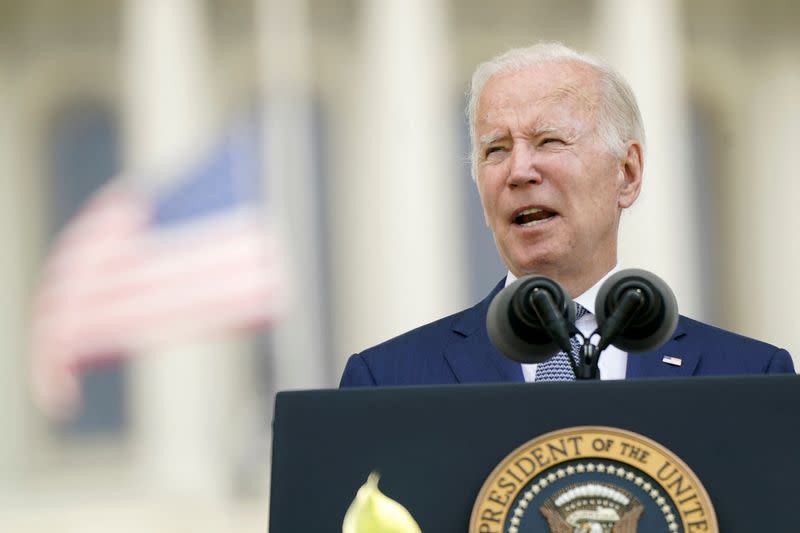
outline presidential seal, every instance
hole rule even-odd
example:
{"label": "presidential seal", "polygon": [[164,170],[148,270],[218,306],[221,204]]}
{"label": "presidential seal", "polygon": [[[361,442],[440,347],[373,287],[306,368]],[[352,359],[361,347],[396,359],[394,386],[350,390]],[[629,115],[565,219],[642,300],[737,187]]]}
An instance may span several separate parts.
{"label": "presidential seal", "polygon": [[697,477],[683,461],[663,446],[648,438],[626,430],[596,426],[584,426],[555,431],[531,440],[510,453],[487,478],[475,502],[470,520],[469,533],[673,533],[718,532],[716,516],[708,495]]}

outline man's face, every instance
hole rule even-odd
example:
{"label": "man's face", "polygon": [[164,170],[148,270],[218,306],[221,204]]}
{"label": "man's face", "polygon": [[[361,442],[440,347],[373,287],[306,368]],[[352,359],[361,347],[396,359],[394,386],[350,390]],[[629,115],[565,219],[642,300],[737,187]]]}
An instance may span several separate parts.
{"label": "man's face", "polygon": [[599,99],[596,73],[587,66],[573,62],[551,62],[524,68],[515,72],[495,75],[486,84],[478,101],[475,124],[476,141],[477,183],[487,223],[491,229],[499,252],[509,269],[517,276],[535,273],[555,278],[574,296],[587,289],[615,265],[619,210],[631,205],[638,195],[641,175],[641,150],[637,143],[626,145],[627,155],[617,156],[611,153],[598,134],[596,115]]}

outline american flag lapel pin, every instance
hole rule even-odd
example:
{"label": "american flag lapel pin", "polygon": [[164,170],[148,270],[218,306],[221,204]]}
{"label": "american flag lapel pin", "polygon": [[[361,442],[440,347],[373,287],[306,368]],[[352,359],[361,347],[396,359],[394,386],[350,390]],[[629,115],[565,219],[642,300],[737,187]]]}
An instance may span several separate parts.
{"label": "american flag lapel pin", "polygon": [[670,365],[677,366],[681,366],[682,364],[682,360],[680,357],[668,356],[663,356],[662,361],[663,362]]}

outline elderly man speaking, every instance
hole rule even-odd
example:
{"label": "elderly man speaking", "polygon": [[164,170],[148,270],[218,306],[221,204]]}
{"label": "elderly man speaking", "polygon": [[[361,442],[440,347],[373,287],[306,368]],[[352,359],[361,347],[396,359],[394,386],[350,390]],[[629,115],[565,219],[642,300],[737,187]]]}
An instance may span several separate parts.
{"label": "elderly man speaking", "polygon": [[[563,286],[578,305],[577,327],[585,333],[595,330],[594,301],[602,282],[617,270],[617,244],[621,212],[635,203],[642,185],[645,135],[639,110],[630,86],[616,71],[599,60],[559,44],[543,43],[522,49],[513,49],[479,66],[473,74],[468,107],[472,154],[472,170],[480,195],[487,225],[491,228],[497,249],[509,272],[484,300],[471,308],[416,329],[349,358],[340,386],[367,386],[539,381],[575,378],[562,371],[564,352],[539,365],[516,363],[502,356],[490,342],[486,328],[486,313],[492,298],[505,286],[521,276],[533,274],[551,278]],[[672,339],[652,352],[630,354],[612,346],[602,353],[599,364],[601,379],[794,372],[788,351],[680,316]]]}

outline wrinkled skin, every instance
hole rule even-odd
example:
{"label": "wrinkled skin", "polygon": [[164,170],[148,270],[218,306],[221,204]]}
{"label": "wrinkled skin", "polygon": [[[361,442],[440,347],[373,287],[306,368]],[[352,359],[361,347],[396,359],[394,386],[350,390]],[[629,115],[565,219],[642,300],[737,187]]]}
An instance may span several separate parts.
{"label": "wrinkled skin", "polygon": [[[487,224],[492,231],[499,253],[511,272],[518,276],[533,274],[548,276],[561,283],[573,297],[589,288],[615,265],[620,212],[634,203],[640,192],[643,160],[640,142],[627,141],[621,155],[613,154],[598,134],[597,113],[599,94],[596,72],[589,66],[573,61],[558,61],[531,66],[509,73],[497,74],[488,80],[478,100],[475,124],[476,152],[476,179]],[[532,217],[545,219],[525,226],[517,215],[527,207],[543,210]]]}

